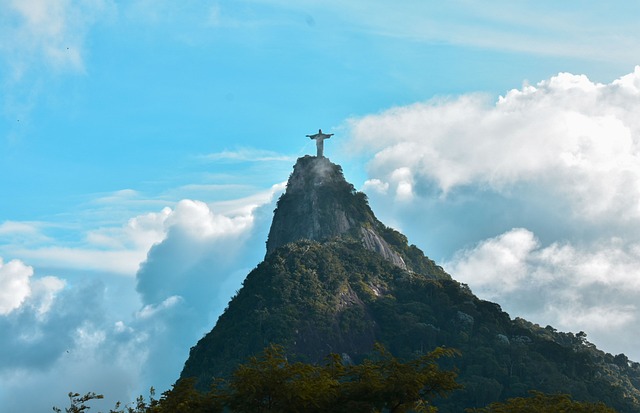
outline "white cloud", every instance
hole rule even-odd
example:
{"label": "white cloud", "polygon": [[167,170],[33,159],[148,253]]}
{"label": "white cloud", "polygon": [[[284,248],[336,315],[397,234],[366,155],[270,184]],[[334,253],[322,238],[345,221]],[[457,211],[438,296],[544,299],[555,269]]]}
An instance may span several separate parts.
{"label": "white cloud", "polygon": [[[117,399],[129,401],[152,386],[163,392],[175,381],[192,345],[208,330],[249,271],[265,254],[264,242],[272,214],[274,198],[284,188],[281,184],[268,190],[239,200],[208,204],[193,200],[183,200],[158,211],[137,215],[120,225],[97,228],[70,242],[59,240],[57,247],[35,242],[27,248],[13,248],[20,258],[6,263],[0,259],[0,331],[4,340],[0,340],[0,411],[45,410],[53,404],[65,405],[64,395],[71,391],[98,391],[106,394],[109,400],[96,408],[109,409]],[[58,226],[39,223],[7,222],[1,228],[5,237],[17,234],[42,239],[40,231],[59,230]],[[26,256],[34,267],[58,268],[57,273],[67,273],[67,278],[35,276],[33,268],[25,264]],[[138,200],[140,195],[132,191],[121,191],[112,198]],[[40,395],[25,402],[26,395],[36,389]],[[99,202],[109,205],[116,200],[105,197]],[[113,276],[118,274],[136,275],[137,279]],[[85,272],[95,270],[89,278]]]}
{"label": "white cloud", "polygon": [[83,248],[61,247],[53,246],[30,250],[15,250],[15,253],[39,265],[71,269],[90,271],[103,271],[123,275],[133,276],[137,270],[139,265],[146,258],[146,251],[141,249],[137,250],[120,249],[118,250],[107,250],[87,248]]}
{"label": "white cloud", "polygon": [[[0,247],[0,253],[20,258],[41,267],[113,273],[133,277],[146,259],[151,247],[163,241],[170,231],[188,239],[199,238],[204,242],[218,237],[241,237],[251,231],[257,208],[272,201],[273,197],[284,189],[284,184],[277,184],[268,189],[243,198],[216,202],[209,204],[199,201],[185,199],[176,203],[173,208],[165,207],[156,212],[143,213],[127,220],[125,224],[112,226],[106,225],[88,231],[78,240],[67,241],[48,234],[47,230],[62,230],[64,235],[69,229],[61,225],[43,223],[19,222],[6,222],[0,225],[0,237],[12,241]],[[146,206],[150,205],[134,191],[126,190],[100,198],[91,204],[110,204],[122,199],[130,200],[134,199]]]}
{"label": "white cloud", "polygon": [[[235,260],[244,248],[248,240],[254,234],[256,220],[264,221],[262,210],[266,207],[260,204],[245,204],[245,208],[237,209],[235,214],[224,215],[216,212],[208,205],[200,201],[182,200],[168,216],[165,223],[166,238],[150,250],[147,258],[137,275],[138,289],[142,294],[144,304],[155,305],[171,296],[182,296],[189,304],[190,290],[199,296],[203,291],[205,285],[217,284],[219,280],[212,278],[204,268],[214,265],[217,269],[216,274],[220,269],[236,266]],[[275,186],[268,199],[259,199],[263,205],[265,201],[271,201],[276,189]],[[192,290],[196,284],[196,290]]]}
{"label": "white cloud", "polygon": [[154,244],[161,241],[164,237],[166,233],[166,228],[165,224],[168,218],[172,213],[171,208],[165,207],[159,212],[152,212],[136,216],[128,220],[126,224],[121,227],[111,228],[110,227],[89,231],[86,238],[87,242],[92,245],[108,247],[114,249],[123,249],[127,248],[146,252]]}
{"label": "white cloud", "polygon": [[[117,400],[129,401],[152,386],[163,392],[175,381],[188,355],[189,348],[208,330],[251,268],[261,260],[265,252],[264,244],[274,205],[274,197],[283,190],[282,184],[268,190],[242,199],[211,204],[193,200],[184,200],[155,212],[137,215],[119,226],[107,226],[90,231],[72,245],[42,246],[20,250],[20,259],[0,264],[0,332],[7,340],[0,340],[0,410],[14,411],[19,407],[34,411],[50,408],[51,404],[65,405],[64,395],[70,391],[96,391],[107,394],[109,401],[96,407],[106,410]],[[33,268],[23,263],[26,256],[35,267],[59,268],[58,272],[73,274],[65,280],[53,276],[35,277]],[[7,236],[18,233],[34,236],[31,224],[12,223],[3,225]],[[138,199],[140,194],[127,191],[113,195],[117,198]],[[41,398],[24,402],[27,392],[37,388]],[[136,274],[136,279],[113,276],[117,274]],[[38,224],[36,229],[51,229],[47,224]],[[84,273],[91,270],[96,272],[89,278]],[[108,206],[113,200],[102,199]]]}
{"label": "white cloud", "polygon": [[4,243],[9,245],[36,245],[47,242],[51,242],[53,240],[42,232],[47,225],[45,223],[37,222],[11,221],[6,221],[0,224],[0,244]]}
{"label": "white cloud", "polygon": [[16,260],[12,260],[6,264],[0,258],[0,315],[4,315],[9,313],[21,306],[24,301],[31,293],[30,278],[33,274],[33,269],[20,261]]}
{"label": "white cloud", "polygon": [[[109,411],[118,399],[127,402],[132,401],[136,391],[143,391],[136,387],[140,372],[139,370],[146,357],[145,348],[133,339],[126,342],[121,341],[90,317],[80,321],[67,320],[55,326],[56,331],[47,331],[38,346],[22,345],[27,348],[38,347],[42,348],[55,347],[55,353],[48,356],[55,358],[45,369],[25,364],[17,368],[0,369],[0,381],[4,385],[0,397],[0,407],[5,411],[39,411],[50,410],[53,405],[63,408],[68,405],[67,393],[71,390],[84,394],[90,390],[105,394],[105,398],[102,402],[92,403],[92,407],[100,411]],[[58,336],[68,336],[63,343],[58,343]],[[9,349],[16,354],[25,353],[24,348],[20,351]],[[33,397],[33,389],[37,389],[38,397]],[[48,350],[40,352],[52,353]],[[32,354],[28,356],[37,358]],[[82,309],[78,307],[73,310]]]}
{"label": "white cloud", "polygon": [[233,151],[225,150],[221,152],[202,155],[201,158],[208,161],[219,161],[242,162],[271,162],[275,161],[280,162],[290,162],[295,161],[295,158],[291,156],[281,154],[276,152],[252,148],[241,148]]}
{"label": "white cloud", "polygon": [[146,319],[156,315],[159,312],[173,307],[181,302],[182,298],[174,295],[169,297],[157,305],[149,304],[144,306],[141,310],[136,313],[136,317],[142,319]]}
{"label": "white cloud", "polygon": [[31,301],[37,315],[42,316],[49,312],[54,302],[54,300],[58,292],[62,291],[65,286],[65,281],[57,277],[51,276],[46,276],[37,279],[33,279],[31,283]]}
{"label": "white cloud", "polygon": [[[507,312],[544,324],[550,324],[560,329],[574,331],[583,330],[598,338],[596,344],[605,343],[614,348],[640,332],[640,317],[637,298],[640,294],[640,244],[623,244],[618,238],[579,247],[568,243],[553,243],[545,247],[531,231],[519,228],[480,242],[472,248],[460,251],[444,266],[455,278],[470,285],[473,291],[481,297],[500,303]],[[624,351],[636,358],[640,355],[634,348],[629,348]],[[618,337],[618,343],[614,344],[613,337]]]}
{"label": "white cloud", "polygon": [[105,227],[89,230],[81,242],[74,242],[70,246],[62,240],[36,232],[35,228],[29,231],[30,225],[17,222],[4,227],[15,230],[6,236],[12,235],[15,239],[15,231],[22,228],[21,236],[28,238],[22,245],[15,242],[3,248],[5,252],[29,261],[38,266],[43,266],[92,271],[104,271],[124,275],[134,276],[140,264],[145,258],[150,247],[163,240],[167,232],[165,222],[172,211],[167,207],[158,212],[145,213],[129,219],[125,225],[113,227]]}
{"label": "white cloud", "polygon": [[178,375],[188,355],[188,350],[201,336],[212,328],[214,322],[251,268],[261,260],[265,253],[265,241],[275,202],[274,198],[283,188],[277,184],[270,191],[238,201],[223,205],[217,204],[208,205],[200,201],[184,200],[178,203],[166,222],[167,234],[164,240],[152,247],[136,276],[137,286],[142,302],[142,308],[137,314],[137,324],[143,324],[153,339],[148,343],[149,360],[163,358],[163,363],[150,363],[146,367],[146,380],[158,388],[167,388]]}
{"label": "white cloud", "polygon": [[37,226],[31,223],[26,222],[6,221],[0,224],[0,235],[15,234],[34,234],[39,232]]}
{"label": "white cloud", "polygon": [[[511,292],[522,284],[524,278],[528,277],[530,269],[527,265],[527,259],[533,250],[538,247],[538,242],[530,231],[523,229],[516,229],[492,239],[485,240],[472,250],[462,251],[454,258],[454,263],[446,266],[456,278],[469,283],[475,287],[481,287],[486,297],[487,293],[491,299],[495,299]],[[492,289],[496,289],[495,296],[491,296]]]}
{"label": "white cloud", "polygon": [[[133,395],[145,390],[137,387],[140,371],[146,359],[146,342],[151,335],[148,326],[142,322],[133,321],[135,329],[113,319],[113,306],[135,308],[120,294],[107,306],[108,289],[98,281],[81,280],[68,284],[57,276],[35,277],[32,268],[16,259],[0,266],[0,293],[6,292],[22,299],[20,303],[10,302],[10,311],[0,313],[0,331],[3,338],[0,342],[0,411],[38,411],[49,408],[53,405],[63,406],[68,404],[64,396],[71,390],[81,392],[94,391],[105,392],[108,402],[96,407],[109,408],[119,399],[127,401],[132,400]],[[10,280],[19,281],[20,288],[5,283],[7,272]],[[29,397],[37,388],[38,398]],[[3,295],[0,299],[4,310],[6,302]]]}
{"label": "white cloud", "polygon": [[389,188],[389,183],[383,182],[379,179],[370,179],[365,181],[363,187],[362,191],[366,193],[374,191],[380,194],[386,194]]}
{"label": "white cloud", "polygon": [[185,200],[181,200],[177,205],[173,213],[168,217],[167,224],[168,227],[175,227],[175,230],[184,231],[195,237],[203,238],[235,234],[238,234],[244,231],[252,224],[253,218],[250,214],[231,217],[214,213],[205,203],[199,201]]}
{"label": "white cloud", "polygon": [[57,293],[64,288],[65,282],[56,277],[50,276],[32,279],[34,272],[32,267],[27,265],[21,261],[16,259],[12,260],[5,264],[0,256],[0,316],[7,315],[19,309],[24,305],[28,305],[34,309],[41,316],[48,312]]}
{"label": "white cloud", "polygon": [[399,196],[409,192],[411,182],[427,186],[435,185],[445,194],[457,188],[468,186],[486,187],[501,193],[507,193],[522,184],[543,186],[553,196],[564,198],[574,206],[573,212],[592,218],[607,217],[618,220],[640,219],[640,123],[636,115],[640,109],[640,66],[633,73],[606,85],[593,83],[585,77],[562,73],[537,85],[511,91],[494,103],[479,95],[467,95],[451,100],[436,100],[392,109],[380,114],[350,120],[353,151],[375,155],[369,165],[370,177],[390,186],[391,191]]}

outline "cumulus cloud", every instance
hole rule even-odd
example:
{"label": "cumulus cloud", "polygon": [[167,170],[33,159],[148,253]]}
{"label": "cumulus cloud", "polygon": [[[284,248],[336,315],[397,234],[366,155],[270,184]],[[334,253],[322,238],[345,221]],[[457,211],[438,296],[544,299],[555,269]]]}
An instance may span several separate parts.
{"label": "cumulus cloud", "polygon": [[640,245],[623,243],[616,239],[578,248],[568,243],[560,243],[556,242],[544,247],[531,231],[519,227],[496,237],[484,240],[472,248],[459,251],[447,267],[462,279],[471,281],[492,298],[505,297],[519,289],[534,288],[560,282],[573,286],[577,289],[596,286],[610,288],[616,291],[621,288],[630,293],[640,293],[640,279],[635,268],[640,260]]}
{"label": "cumulus cloud", "polygon": [[[207,274],[208,270],[204,264],[220,269],[230,265],[236,265],[237,254],[241,253],[246,242],[252,236],[256,221],[261,216],[259,211],[260,204],[247,205],[231,214],[216,213],[207,203],[193,200],[181,200],[173,210],[168,210],[166,218],[162,220],[165,233],[162,240],[151,248],[137,275],[138,290],[142,295],[144,304],[155,304],[173,295],[183,296],[190,295],[184,291],[193,289],[193,284],[218,282]],[[186,279],[184,274],[189,274],[196,279]],[[198,287],[193,292],[202,293],[202,289]],[[271,200],[272,192],[267,200]],[[257,256],[265,251],[260,251]]]}
{"label": "cumulus cloud", "polygon": [[[183,200],[159,211],[137,215],[118,226],[100,228],[87,232],[83,247],[34,248],[36,261],[79,271],[96,270],[94,274],[67,277],[36,276],[33,268],[20,260],[0,261],[0,362],[0,411],[49,409],[52,404],[66,405],[65,396],[69,391],[97,391],[105,394],[108,400],[96,407],[104,410],[112,407],[116,400],[130,401],[153,386],[161,392],[168,388],[177,378],[190,348],[212,325],[246,275],[264,257],[266,236],[274,205],[274,197],[284,189],[282,184],[244,199],[211,204],[193,200]],[[29,224],[8,223],[3,226],[7,233],[31,233]],[[120,272],[136,273],[136,277],[113,277]],[[40,394],[37,400],[27,396],[35,390]]]}
{"label": "cumulus cloud", "polygon": [[32,279],[33,273],[33,268],[25,264],[19,260],[12,260],[5,264],[2,258],[0,258],[0,316],[6,315],[20,308],[23,304],[27,303],[36,309],[39,314],[46,313],[50,307],[55,293],[62,289],[64,284],[61,280],[55,277],[46,277],[39,279]]}
{"label": "cumulus cloud", "polygon": [[545,247],[529,229],[517,228],[492,238],[481,241],[472,248],[461,250],[448,262],[444,264],[445,268],[459,280],[469,284],[476,294],[486,299],[500,303],[506,311],[544,325],[549,324],[566,331],[585,331],[597,338],[595,342],[628,354],[637,359],[640,355],[632,344],[640,328],[637,302],[640,295],[640,245],[612,239],[578,247],[568,243],[555,242]]}
{"label": "cumulus cloud", "polygon": [[92,245],[101,246],[114,249],[130,249],[147,251],[154,244],[161,241],[164,237],[166,232],[165,223],[173,211],[168,207],[164,207],[161,211],[142,214],[128,220],[126,224],[120,227],[112,228],[103,228],[89,231],[86,238],[87,242]]}
{"label": "cumulus cloud", "polygon": [[55,276],[35,277],[33,268],[18,260],[12,260],[5,265],[0,258],[0,306],[3,310],[0,314],[0,329],[3,333],[4,340],[0,343],[0,373],[15,367],[22,368],[29,367],[44,368],[54,362],[64,349],[71,345],[72,339],[71,334],[74,328],[87,316],[93,312],[90,307],[77,312],[78,305],[86,304],[93,298],[93,294],[89,294],[82,287],[67,289],[65,281]]}
{"label": "cumulus cloud", "polygon": [[510,91],[492,104],[486,96],[467,95],[454,99],[437,100],[392,109],[381,114],[350,120],[354,151],[369,153],[374,156],[369,166],[371,176],[391,186],[395,192],[406,193],[402,188],[414,181],[436,186],[445,194],[457,188],[471,185],[484,186],[499,192],[509,191],[516,185],[522,183],[543,185],[554,190],[554,195],[568,198],[576,208],[576,212],[595,217],[614,212],[622,218],[640,218],[640,165],[638,153],[640,123],[635,115],[640,107],[640,66],[633,73],[606,85],[591,82],[585,76],[563,73],[532,86],[527,84],[521,89]]}
{"label": "cumulus cloud", "polygon": [[520,226],[528,228],[546,240],[551,233],[558,237],[562,231],[569,238],[602,234],[635,238],[640,228],[640,122],[636,115],[640,107],[640,66],[632,72],[607,84],[593,83],[586,76],[563,73],[538,83],[513,90],[493,101],[487,96],[475,94],[429,101],[391,109],[379,114],[352,119],[348,122],[351,136],[349,147],[355,154],[369,156],[367,188],[374,189],[372,201],[380,200],[400,214],[416,215],[415,204],[435,218],[423,217],[438,237],[450,239],[464,238],[456,228],[442,227],[465,211],[471,227],[462,227],[465,231],[486,237]]}
{"label": "cumulus cloud", "polygon": [[0,259],[0,315],[7,314],[19,307],[30,293],[29,278],[33,275],[33,270],[25,265],[20,261],[14,260],[5,265]]}
{"label": "cumulus cloud", "polygon": [[254,197],[261,202],[242,207],[226,205],[227,214],[218,213],[216,207],[192,200],[182,200],[167,219],[168,232],[165,239],[151,248],[136,277],[137,287],[143,306],[137,314],[136,323],[143,323],[152,330],[154,339],[148,345],[149,361],[162,359],[163,363],[148,363],[145,369],[145,378],[149,383],[161,388],[168,386],[176,379],[188,355],[188,351],[202,335],[213,327],[215,320],[253,266],[257,265],[264,255],[266,238],[274,204],[274,196],[282,190],[281,186],[274,186],[267,197]]}
{"label": "cumulus cloud", "polygon": [[[62,407],[68,405],[65,395],[71,390],[79,392],[98,391],[106,394],[106,401],[99,408],[104,411],[113,406],[117,399],[129,401],[136,387],[141,361],[145,359],[144,334],[121,331],[111,326],[107,320],[104,296],[104,286],[93,282],[79,287],[67,288],[56,297],[46,317],[36,318],[33,312],[23,311],[0,319],[0,327],[7,338],[1,342],[1,356],[0,380],[2,387],[0,394],[0,408],[4,411],[44,411],[55,405]],[[39,397],[32,397],[35,391]]]}

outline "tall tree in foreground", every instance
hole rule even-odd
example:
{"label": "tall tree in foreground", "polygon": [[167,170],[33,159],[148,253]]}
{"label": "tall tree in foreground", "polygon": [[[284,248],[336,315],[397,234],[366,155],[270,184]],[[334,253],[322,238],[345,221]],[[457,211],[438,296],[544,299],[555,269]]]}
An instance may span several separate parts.
{"label": "tall tree in foreground", "polygon": [[289,363],[280,346],[270,346],[261,355],[252,358],[235,371],[225,391],[228,407],[235,412],[371,412],[384,410],[394,413],[410,411],[434,411],[430,403],[436,396],[444,396],[461,386],[455,381],[457,373],[440,369],[436,362],[438,358],[457,354],[453,349],[437,349],[432,352],[407,362],[401,362],[379,345],[374,359],[368,359],[359,365],[344,365],[339,356],[333,354],[325,366],[300,363]]}
{"label": "tall tree in foreground", "polygon": [[[103,395],[92,392],[87,393],[81,396],[79,393],[70,392],[68,395],[70,403],[70,407],[65,409],[65,413],[78,413],[90,410],[90,406],[86,404],[92,400],[101,399],[105,398]],[[61,413],[63,411],[59,408],[55,407],[54,406],[53,411],[57,413]]]}

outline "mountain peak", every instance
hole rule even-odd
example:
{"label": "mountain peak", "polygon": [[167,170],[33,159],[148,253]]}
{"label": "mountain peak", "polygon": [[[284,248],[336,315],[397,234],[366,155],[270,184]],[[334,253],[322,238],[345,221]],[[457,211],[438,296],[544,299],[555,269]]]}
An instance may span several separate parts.
{"label": "mountain peak", "polygon": [[299,158],[294,166],[294,169],[287,184],[287,192],[291,192],[304,191],[314,187],[326,186],[332,184],[341,184],[346,183],[341,166],[333,163],[326,157],[320,157],[307,155]]}
{"label": "mountain peak", "polygon": [[343,176],[342,168],[324,157],[305,156],[298,159],[288,181],[286,191],[279,199],[267,241],[267,256],[280,247],[288,243],[304,239],[318,241],[324,241],[349,232],[355,228],[373,223],[375,219],[363,193],[357,192],[352,184],[348,183]]}
{"label": "mountain peak", "polygon": [[383,235],[391,230],[378,221],[368,204],[366,195],[355,190],[354,186],[345,180],[341,167],[324,157],[305,156],[298,159],[288,180],[286,192],[279,199],[267,241],[267,256],[283,245],[300,240],[325,241],[340,237],[358,240],[368,249],[377,253],[401,268],[408,269],[400,251],[390,245]]}

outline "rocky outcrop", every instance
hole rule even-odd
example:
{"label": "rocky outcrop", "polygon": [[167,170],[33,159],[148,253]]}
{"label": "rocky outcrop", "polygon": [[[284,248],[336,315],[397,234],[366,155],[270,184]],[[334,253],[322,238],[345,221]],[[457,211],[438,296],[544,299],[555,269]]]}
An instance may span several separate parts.
{"label": "rocky outcrop", "polygon": [[323,241],[346,233],[362,223],[363,215],[354,213],[357,209],[355,198],[356,192],[352,185],[347,183],[343,176],[341,168],[325,158],[306,156],[298,160],[288,181],[286,192],[279,199],[267,241],[267,256],[279,247],[291,242],[303,239]]}
{"label": "rocky outcrop", "polygon": [[407,265],[399,253],[393,249],[375,229],[382,225],[375,217],[368,204],[364,194],[357,192],[353,186],[345,180],[341,167],[322,157],[305,156],[298,160],[288,181],[286,192],[282,195],[274,212],[274,217],[267,242],[267,256],[283,245],[303,239],[318,241],[323,241],[340,236],[350,236],[361,241],[365,248],[377,253],[402,269],[407,269]]}
{"label": "rocky outcrop", "polygon": [[364,247],[371,251],[376,252],[395,265],[406,270],[407,266],[405,262],[398,252],[394,251],[386,241],[376,232],[370,228],[365,228],[361,228],[362,240]]}

